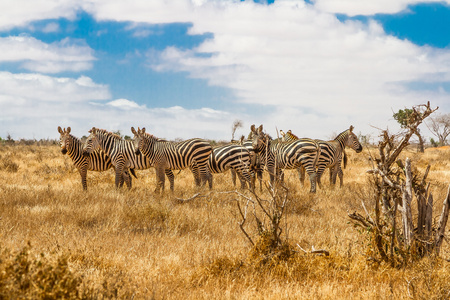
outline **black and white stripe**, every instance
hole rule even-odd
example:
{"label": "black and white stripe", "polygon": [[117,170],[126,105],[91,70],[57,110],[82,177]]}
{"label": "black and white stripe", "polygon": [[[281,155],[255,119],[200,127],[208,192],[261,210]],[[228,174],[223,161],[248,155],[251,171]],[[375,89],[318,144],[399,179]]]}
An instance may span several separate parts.
{"label": "black and white stripe", "polygon": [[131,130],[134,135],[133,141],[137,152],[139,151],[147,157],[156,170],[157,180],[157,189],[162,188],[164,191],[164,170],[181,170],[189,167],[194,176],[196,185],[199,186],[207,182],[210,176],[209,170],[207,165],[207,161],[212,151],[211,145],[206,141],[202,139],[196,138],[180,142],[175,142],[163,141],[145,132],[145,128],[135,130],[132,126]]}
{"label": "black and white stripe", "polygon": [[[252,140],[244,140],[244,136],[242,136],[240,140],[232,140],[231,142],[232,144],[241,145],[245,148],[246,148],[250,155],[250,165],[251,173],[257,177],[259,181],[260,185],[260,191],[262,191],[262,186],[263,172],[264,166],[261,161],[261,159],[258,153],[257,154],[253,148],[253,145]],[[231,172],[233,185],[236,186],[236,173],[232,168]],[[256,179],[253,176],[252,180]],[[253,187],[255,187],[254,184]]]}
{"label": "black and white stripe", "polygon": [[[153,166],[149,159],[143,155],[137,155],[132,141],[123,140],[120,136],[102,129],[98,129],[94,127],[89,131],[90,133],[83,149],[83,154],[88,155],[94,151],[101,149],[111,158],[111,163],[115,168],[116,176],[115,180],[117,188],[120,186],[120,182],[127,179],[124,175],[128,169],[142,170],[147,169]],[[174,181],[174,176],[171,170],[165,170],[165,174],[169,178],[171,189],[173,189]],[[129,185],[131,189],[131,181]]]}
{"label": "black and white stripe", "polygon": [[[320,156],[317,165],[317,181],[320,186],[322,176],[326,168],[330,168],[330,181],[333,186],[336,182],[336,177],[339,176],[340,180],[340,185],[342,188],[343,182],[343,172],[341,166],[342,159],[344,156],[344,167],[346,162],[345,146],[353,149],[358,153],[362,151],[362,146],[357,137],[353,132],[354,127],[350,125],[350,128],[342,132],[333,140],[328,141],[318,140],[321,150]],[[287,140],[295,140],[296,136],[289,131],[284,137]],[[300,180],[303,181],[304,177],[304,171],[303,169],[300,175]]]}
{"label": "black and white stripe", "polygon": [[[110,157],[106,155],[103,151],[94,151],[87,156],[83,156],[83,142],[76,137],[70,134],[71,130],[71,126],[63,129],[58,125],[58,131],[60,134],[60,145],[62,154],[67,154],[72,160],[75,166],[78,170],[80,174],[82,186],[84,190],[87,190],[87,171],[105,171],[113,167]],[[127,171],[124,175],[126,179],[119,184],[122,185],[124,181],[131,182],[131,178]],[[135,176],[133,169],[130,169],[131,173]]]}
{"label": "black and white stripe", "polygon": [[[236,144],[230,144],[214,148],[211,154],[208,159],[208,167],[211,173],[222,173],[230,169],[238,176],[241,182],[241,187],[243,190],[248,182],[250,189],[253,189],[254,183],[254,174],[251,169],[251,163],[250,152],[244,147],[240,145]],[[210,186],[212,186],[212,176],[209,177]]]}
{"label": "black and white stripe", "polygon": [[310,178],[311,185],[310,192],[316,192],[316,166],[320,153],[320,148],[318,144],[314,139],[304,138],[289,142],[273,141],[270,136],[264,133],[262,124],[257,130],[253,124],[251,127],[251,136],[253,143],[253,147],[257,153],[259,153],[262,161],[266,166],[270,176],[271,183],[274,182],[275,177],[282,180],[282,174],[284,169],[296,169],[303,165]]}

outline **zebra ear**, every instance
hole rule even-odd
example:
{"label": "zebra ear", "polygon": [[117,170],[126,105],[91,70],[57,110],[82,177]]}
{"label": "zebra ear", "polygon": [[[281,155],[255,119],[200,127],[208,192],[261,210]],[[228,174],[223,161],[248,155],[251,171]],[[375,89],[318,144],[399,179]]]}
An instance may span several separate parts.
{"label": "zebra ear", "polygon": [[256,131],[255,126],[255,124],[252,124],[251,127],[251,131],[254,132]]}
{"label": "zebra ear", "polygon": [[71,127],[67,127],[66,133],[68,133],[68,135],[71,131]]}
{"label": "zebra ear", "polygon": [[258,133],[264,132],[263,131],[263,125],[261,124],[258,129]]}
{"label": "zebra ear", "polygon": [[141,133],[144,134],[145,132],[145,128],[144,126],[141,130]]}
{"label": "zebra ear", "polygon": [[87,132],[95,134],[96,130],[95,126],[94,128],[93,126],[92,129],[91,129]]}
{"label": "zebra ear", "polygon": [[243,143],[245,139],[244,135],[242,135],[240,139],[240,144],[244,144]]}
{"label": "zebra ear", "polygon": [[[280,133],[283,138],[285,135],[285,134],[283,130],[280,130]],[[288,130],[288,132],[289,132],[289,131]]]}
{"label": "zebra ear", "polygon": [[135,127],[131,127],[131,132],[135,135],[137,135],[137,133],[135,129],[133,128]]}
{"label": "zebra ear", "polygon": [[63,131],[61,127],[59,125],[58,128],[58,132],[61,134],[63,134]]}
{"label": "zebra ear", "polygon": [[352,125],[351,125],[349,129],[350,132],[352,132],[354,128]]}

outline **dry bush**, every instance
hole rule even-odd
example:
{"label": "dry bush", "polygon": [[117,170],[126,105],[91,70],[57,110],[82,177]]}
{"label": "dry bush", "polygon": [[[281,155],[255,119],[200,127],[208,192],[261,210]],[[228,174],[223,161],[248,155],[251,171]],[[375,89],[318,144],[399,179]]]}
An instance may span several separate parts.
{"label": "dry bush", "polygon": [[19,165],[13,161],[8,157],[2,158],[4,157],[0,156],[0,160],[1,162],[0,166],[0,170],[4,170],[7,172],[14,173],[18,171],[19,169]]}

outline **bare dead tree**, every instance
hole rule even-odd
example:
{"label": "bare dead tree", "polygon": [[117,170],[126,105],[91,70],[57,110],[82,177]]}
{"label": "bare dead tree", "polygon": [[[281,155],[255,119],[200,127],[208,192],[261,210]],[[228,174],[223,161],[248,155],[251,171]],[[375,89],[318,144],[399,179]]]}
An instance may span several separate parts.
{"label": "bare dead tree", "polygon": [[232,140],[234,140],[234,136],[236,131],[238,128],[242,128],[243,126],[243,122],[240,120],[235,120],[232,125]]}
{"label": "bare dead tree", "polygon": [[268,261],[268,258],[278,257],[284,259],[298,252],[295,249],[299,248],[306,253],[323,255],[328,256],[329,252],[323,249],[316,249],[314,248],[310,251],[303,250],[297,243],[297,247],[289,242],[288,232],[287,211],[291,199],[289,191],[287,187],[280,183],[275,185],[266,184],[266,189],[268,193],[263,197],[258,195],[253,191],[249,191],[249,195],[243,194],[236,191],[229,193],[234,193],[238,196],[235,200],[237,207],[237,213],[235,214],[240,229],[253,247],[250,256],[260,262]]}
{"label": "bare dead tree", "polygon": [[448,114],[441,114],[434,116],[430,117],[426,124],[431,133],[438,138],[439,142],[438,141],[439,146],[444,146],[447,142],[447,138],[450,134],[450,113],[446,113]]}
{"label": "bare dead tree", "polygon": [[[442,213],[439,222],[433,225],[432,211],[433,197],[426,179],[430,170],[430,165],[422,176],[414,167],[413,169],[409,157],[404,162],[398,158],[403,149],[409,144],[409,139],[416,131],[421,122],[438,108],[432,110],[429,103],[414,108],[408,123],[408,130],[400,141],[396,142],[395,136],[390,135],[387,131],[382,131],[381,140],[378,146],[379,157],[372,159],[375,163],[372,169],[367,172],[372,175],[372,180],[375,191],[375,198],[374,219],[369,215],[365,217],[358,213],[348,214],[355,224],[367,228],[372,235],[374,241],[373,245],[380,258],[394,266],[405,264],[415,259],[433,253],[439,254],[445,228],[448,218],[448,212],[450,203],[450,188],[444,203]],[[416,199],[418,212],[417,227],[414,226],[411,208],[414,199]],[[397,211],[401,211],[401,230],[398,226]]]}

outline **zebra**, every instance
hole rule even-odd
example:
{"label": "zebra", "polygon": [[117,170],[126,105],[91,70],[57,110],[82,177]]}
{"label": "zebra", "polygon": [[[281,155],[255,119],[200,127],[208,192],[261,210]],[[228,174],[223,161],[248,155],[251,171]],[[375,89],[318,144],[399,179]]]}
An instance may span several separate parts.
{"label": "zebra", "polygon": [[[211,173],[221,173],[231,169],[234,175],[234,186],[237,174],[241,182],[241,188],[244,189],[246,185],[246,182],[248,182],[250,189],[253,190],[254,184],[254,174],[251,168],[251,156],[249,151],[243,146],[236,144],[230,144],[214,148],[208,159],[208,168]],[[212,187],[212,176],[209,175],[208,181]]]}
{"label": "zebra", "polygon": [[[341,167],[342,157],[343,159],[345,168],[347,161],[345,150],[346,146],[355,150],[356,154],[362,152],[362,146],[357,137],[353,132],[354,127],[350,125],[350,128],[342,132],[333,140],[327,141],[317,140],[321,148],[321,154],[317,166],[317,181],[320,187],[321,182],[321,178],[326,168],[330,168],[330,183],[335,186],[336,182],[336,177],[339,176],[341,188],[343,185],[343,173]],[[283,136],[287,140],[291,140],[297,138],[297,137],[289,131]],[[303,182],[304,178],[304,170],[300,168],[299,173],[300,181]]]}
{"label": "zebra", "polygon": [[[240,140],[231,140],[232,145],[233,144],[240,145],[246,148],[250,155],[250,165],[251,173],[253,173],[252,177],[253,183],[255,180],[255,173],[259,181],[260,185],[260,190],[262,193],[263,164],[262,166],[261,159],[258,153],[257,154],[253,148],[252,141],[253,140],[244,140],[245,138],[243,135]],[[231,173],[233,185],[236,186],[236,172],[232,169],[231,168]]]}
{"label": "zebra", "polygon": [[[132,141],[128,141],[124,140],[119,136],[106,130],[93,127],[89,132],[90,134],[83,148],[83,154],[88,155],[94,151],[100,149],[104,151],[111,159],[111,162],[115,168],[116,174],[115,182],[117,187],[120,187],[120,182],[127,179],[123,177],[123,172],[129,169],[133,169],[140,170],[147,169],[153,166],[148,158],[143,155],[137,155]],[[171,170],[165,170],[165,173],[169,180],[171,189],[173,190],[174,182],[174,176]],[[131,181],[128,187],[131,188]]]}
{"label": "zebra", "polygon": [[136,130],[131,126],[131,130],[134,135],[133,142],[137,153],[143,153],[156,168],[157,190],[162,189],[164,192],[164,178],[163,171],[167,169],[172,170],[181,170],[189,167],[194,176],[196,186],[204,185],[208,181],[210,189],[212,188],[212,181],[209,180],[210,174],[207,164],[208,158],[212,152],[212,147],[208,142],[202,139],[195,138],[179,142],[174,142],[162,141],[150,134],[145,132],[145,128]]}
{"label": "zebra", "polygon": [[295,169],[301,166],[304,166],[310,178],[311,185],[310,192],[315,193],[316,191],[316,166],[320,153],[320,148],[318,144],[314,139],[302,138],[295,141],[287,142],[280,142],[282,141],[273,142],[269,135],[263,132],[263,125],[260,125],[257,130],[254,125],[252,125],[250,137],[252,137],[253,147],[257,153],[260,153],[262,161],[266,166],[270,176],[270,182],[273,184],[275,177],[282,180],[283,169]]}
{"label": "zebra", "polygon": [[[87,190],[87,171],[105,171],[113,167],[110,157],[106,155],[103,151],[94,151],[88,156],[83,156],[83,142],[76,137],[70,134],[71,130],[71,126],[63,129],[58,125],[58,131],[60,134],[60,144],[62,155],[68,154],[80,174],[82,186],[84,190]],[[130,176],[127,171],[124,175],[127,183],[132,181]],[[131,174],[136,177],[134,170],[130,169]],[[123,185],[124,181],[119,184]]]}

